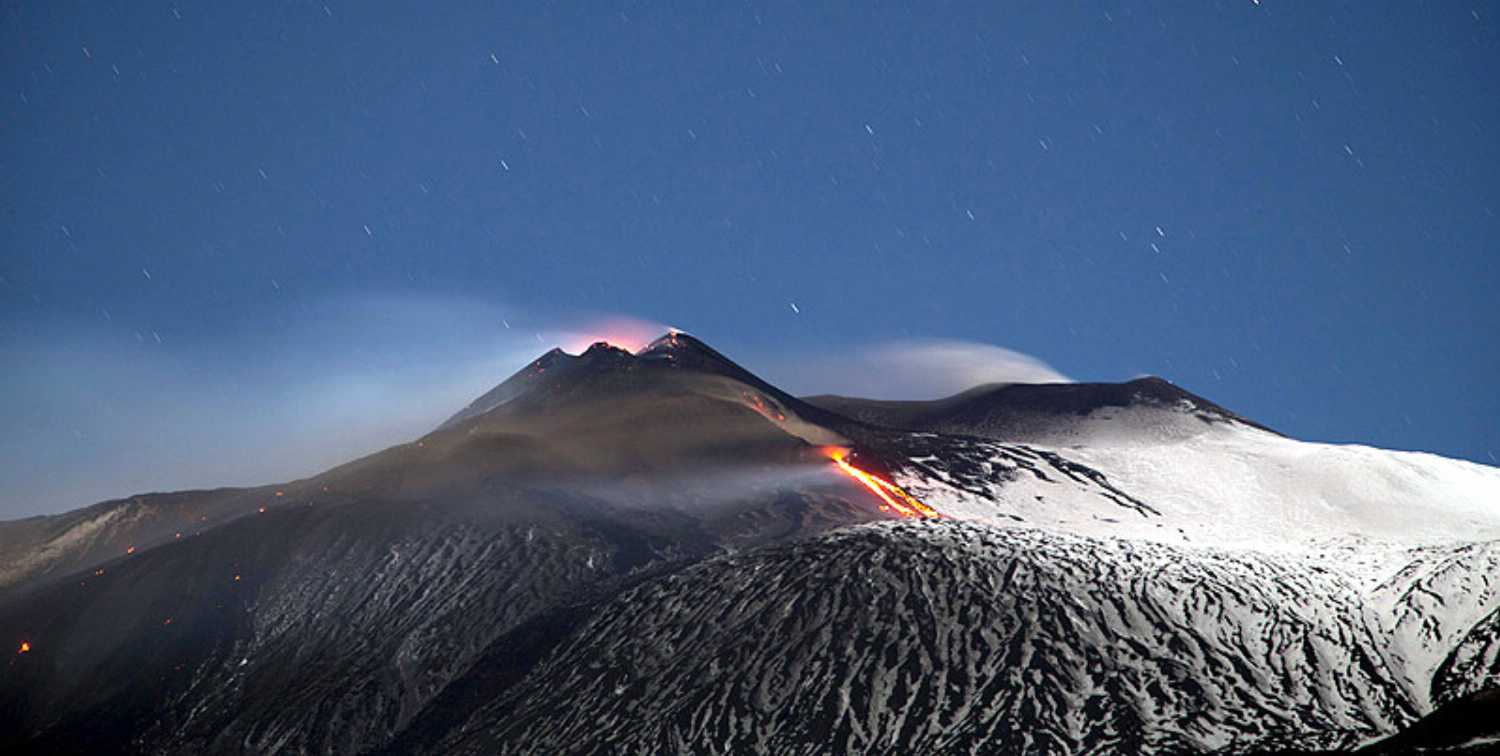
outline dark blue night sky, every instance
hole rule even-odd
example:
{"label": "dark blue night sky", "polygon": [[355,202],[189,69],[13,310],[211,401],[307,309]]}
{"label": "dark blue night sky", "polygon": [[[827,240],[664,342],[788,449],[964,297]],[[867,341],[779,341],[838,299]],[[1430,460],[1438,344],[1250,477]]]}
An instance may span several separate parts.
{"label": "dark blue night sky", "polygon": [[0,40],[0,413],[0,517],[60,510],[149,488],[261,482],[303,474],[421,432],[565,334],[588,335],[600,320],[623,315],[687,329],[794,391],[838,389],[796,368],[802,358],[827,366],[888,342],[938,338],[997,345],[1036,357],[1074,380],[1118,380],[1153,372],[1296,437],[1425,450],[1493,464],[1500,453],[1497,203],[1500,198],[1500,9],[1475,3],[1243,3],[871,4],[826,11],[821,4],[7,3]]}

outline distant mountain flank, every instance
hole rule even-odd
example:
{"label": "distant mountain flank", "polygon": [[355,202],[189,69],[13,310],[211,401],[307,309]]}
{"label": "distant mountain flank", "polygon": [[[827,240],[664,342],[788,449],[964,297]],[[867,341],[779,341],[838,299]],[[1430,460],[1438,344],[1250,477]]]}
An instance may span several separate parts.
{"label": "distant mountain flank", "polygon": [[1072,419],[1114,409],[1151,408],[1188,414],[1205,423],[1233,422],[1274,433],[1270,429],[1154,375],[1120,383],[985,384],[943,399],[920,401],[873,400],[831,395],[804,397],[808,403],[863,422],[909,430],[968,433],[1009,441],[1058,426],[1066,426]]}

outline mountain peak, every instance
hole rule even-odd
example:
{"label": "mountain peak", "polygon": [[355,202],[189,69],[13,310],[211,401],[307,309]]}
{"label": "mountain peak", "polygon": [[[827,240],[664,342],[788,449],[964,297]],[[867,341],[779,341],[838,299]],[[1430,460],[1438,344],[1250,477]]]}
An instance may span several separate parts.
{"label": "mountain peak", "polygon": [[645,358],[665,356],[675,358],[690,355],[697,355],[728,362],[728,359],[701,340],[683,331],[673,329],[651,342],[637,352],[636,356]]}
{"label": "mountain peak", "polygon": [[755,376],[702,341],[675,328],[634,353],[606,340],[595,341],[579,354],[574,355],[555,347],[537,358],[440,425],[441,430],[486,413],[526,395],[566,393],[582,385],[579,381],[590,382],[605,375],[643,370],[651,374],[661,370],[716,374],[751,384],[764,390],[774,390]]}
{"label": "mountain peak", "polygon": [[592,343],[579,357],[597,356],[600,355],[622,355],[631,356],[630,351],[624,348],[603,340]]}

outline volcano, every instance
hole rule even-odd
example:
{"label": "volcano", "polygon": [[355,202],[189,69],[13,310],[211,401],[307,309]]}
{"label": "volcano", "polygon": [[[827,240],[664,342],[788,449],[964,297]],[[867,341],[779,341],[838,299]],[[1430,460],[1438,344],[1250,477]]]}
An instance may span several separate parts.
{"label": "volcano", "polygon": [[672,331],[635,353],[601,341],[578,355],[549,351],[421,437],[302,480],[252,488],[134,495],[60,515],[0,523],[0,637],[13,649],[0,672],[0,752],[230,754],[1270,752],[1466,746],[1492,737],[1500,662],[1500,469],[1427,455],[1296,441],[1167,382],[985,386],[931,403],[790,396],[687,333]]}

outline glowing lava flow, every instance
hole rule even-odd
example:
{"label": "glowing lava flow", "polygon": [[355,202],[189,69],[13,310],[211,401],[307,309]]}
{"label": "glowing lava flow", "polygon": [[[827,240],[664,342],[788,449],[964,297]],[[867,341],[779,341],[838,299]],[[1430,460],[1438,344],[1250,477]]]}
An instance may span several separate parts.
{"label": "glowing lava flow", "polygon": [[916,518],[937,519],[942,517],[937,511],[926,505],[897,486],[854,466],[847,461],[848,450],[836,447],[824,450],[841,471],[862,484],[882,499],[890,509],[905,518]]}

